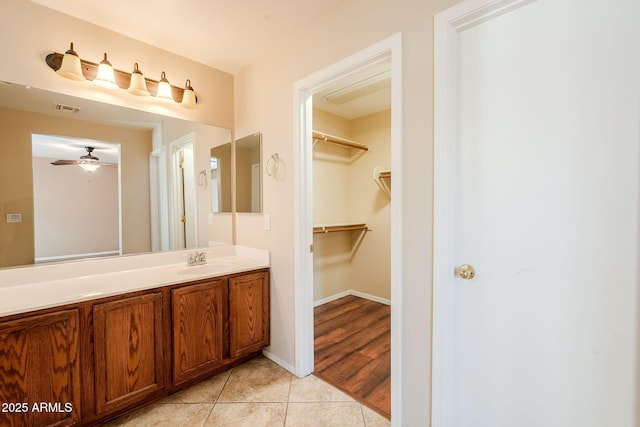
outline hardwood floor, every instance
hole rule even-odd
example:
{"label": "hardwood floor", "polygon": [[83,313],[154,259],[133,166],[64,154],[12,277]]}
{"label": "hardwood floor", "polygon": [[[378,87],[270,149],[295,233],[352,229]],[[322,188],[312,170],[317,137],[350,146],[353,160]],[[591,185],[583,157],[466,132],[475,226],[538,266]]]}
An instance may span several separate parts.
{"label": "hardwood floor", "polygon": [[354,397],[360,402],[390,419],[390,306],[353,296],[347,296],[314,308],[315,366],[314,375],[326,381]]}

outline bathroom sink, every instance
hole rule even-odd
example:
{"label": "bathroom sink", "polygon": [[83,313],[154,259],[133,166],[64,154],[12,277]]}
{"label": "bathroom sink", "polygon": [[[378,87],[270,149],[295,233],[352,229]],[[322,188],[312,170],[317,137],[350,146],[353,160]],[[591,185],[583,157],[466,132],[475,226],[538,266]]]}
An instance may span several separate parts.
{"label": "bathroom sink", "polygon": [[222,269],[218,266],[207,264],[203,265],[191,266],[186,266],[176,272],[177,274],[182,275],[196,275],[215,274],[219,273]]}

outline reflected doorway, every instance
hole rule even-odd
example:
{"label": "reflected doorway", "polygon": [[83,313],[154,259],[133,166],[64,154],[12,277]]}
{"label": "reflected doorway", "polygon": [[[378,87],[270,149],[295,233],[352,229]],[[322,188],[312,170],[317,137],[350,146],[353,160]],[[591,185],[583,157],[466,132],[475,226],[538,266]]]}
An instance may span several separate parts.
{"label": "reflected doorway", "polygon": [[82,258],[118,255],[122,254],[121,221],[120,144],[102,141],[38,134],[32,134],[32,155],[34,214],[34,246],[36,263],[60,261]]}
{"label": "reflected doorway", "polygon": [[177,250],[182,249],[189,249],[198,247],[197,234],[196,188],[194,158],[194,134],[189,134],[171,144],[172,152],[171,160],[172,166],[172,216],[171,249]]}

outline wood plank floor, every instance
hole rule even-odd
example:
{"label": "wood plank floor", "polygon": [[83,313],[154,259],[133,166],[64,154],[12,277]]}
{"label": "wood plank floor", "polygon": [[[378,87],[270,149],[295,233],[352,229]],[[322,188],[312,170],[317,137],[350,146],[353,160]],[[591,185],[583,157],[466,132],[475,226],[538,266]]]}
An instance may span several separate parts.
{"label": "wood plank floor", "polygon": [[353,296],[347,296],[314,308],[315,364],[314,375],[337,387],[385,417],[390,418],[390,306]]}

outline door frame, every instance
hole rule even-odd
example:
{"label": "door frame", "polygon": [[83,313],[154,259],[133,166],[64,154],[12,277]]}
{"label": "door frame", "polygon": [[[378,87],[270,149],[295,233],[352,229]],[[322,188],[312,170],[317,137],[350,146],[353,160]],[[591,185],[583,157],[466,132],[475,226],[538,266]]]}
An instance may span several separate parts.
{"label": "door frame", "polygon": [[294,83],[294,260],[295,304],[295,374],[299,377],[305,377],[314,371],[313,279],[313,255],[310,248],[313,243],[312,176],[312,96],[324,88],[349,75],[370,65],[380,58],[390,58],[392,71],[391,120],[391,167],[393,171],[391,215],[391,376],[391,387],[392,426],[402,426],[401,411],[402,369],[402,324],[401,320],[403,280],[402,263],[402,58],[402,34],[398,33]]}
{"label": "door frame", "polygon": [[458,73],[460,64],[459,39],[461,33],[468,29],[529,4],[537,0],[466,0],[434,16],[434,149],[433,274],[432,343],[432,361],[431,426],[447,426],[452,421],[446,417],[452,411],[453,394],[446,379],[452,378],[451,366],[446,363],[446,357],[451,351],[453,330],[450,321],[452,298],[452,284],[455,268],[451,238],[453,237],[454,180],[456,169],[456,160],[455,143],[458,137]]}
{"label": "door frame", "polygon": [[[170,143],[168,148],[170,153],[169,160],[170,164],[169,168],[170,174],[170,198],[169,245],[172,250],[181,249],[185,248],[176,248],[181,213],[179,213],[180,194],[179,187],[180,172],[177,167],[177,153],[186,148],[190,148],[192,153],[192,158],[195,151],[195,133],[192,132],[181,137]],[[184,232],[183,239],[188,249],[187,241],[186,228],[191,226],[191,232],[196,236],[196,248],[198,244],[197,240],[198,232],[197,215],[192,215],[192,218],[187,218],[188,222]],[[183,179],[191,181],[191,185],[195,188],[196,186],[194,182],[195,177],[187,174],[185,174]],[[197,199],[194,198],[192,207],[194,212],[197,212]],[[189,160],[193,163],[193,158]],[[185,199],[184,204],[188,203]]]}

